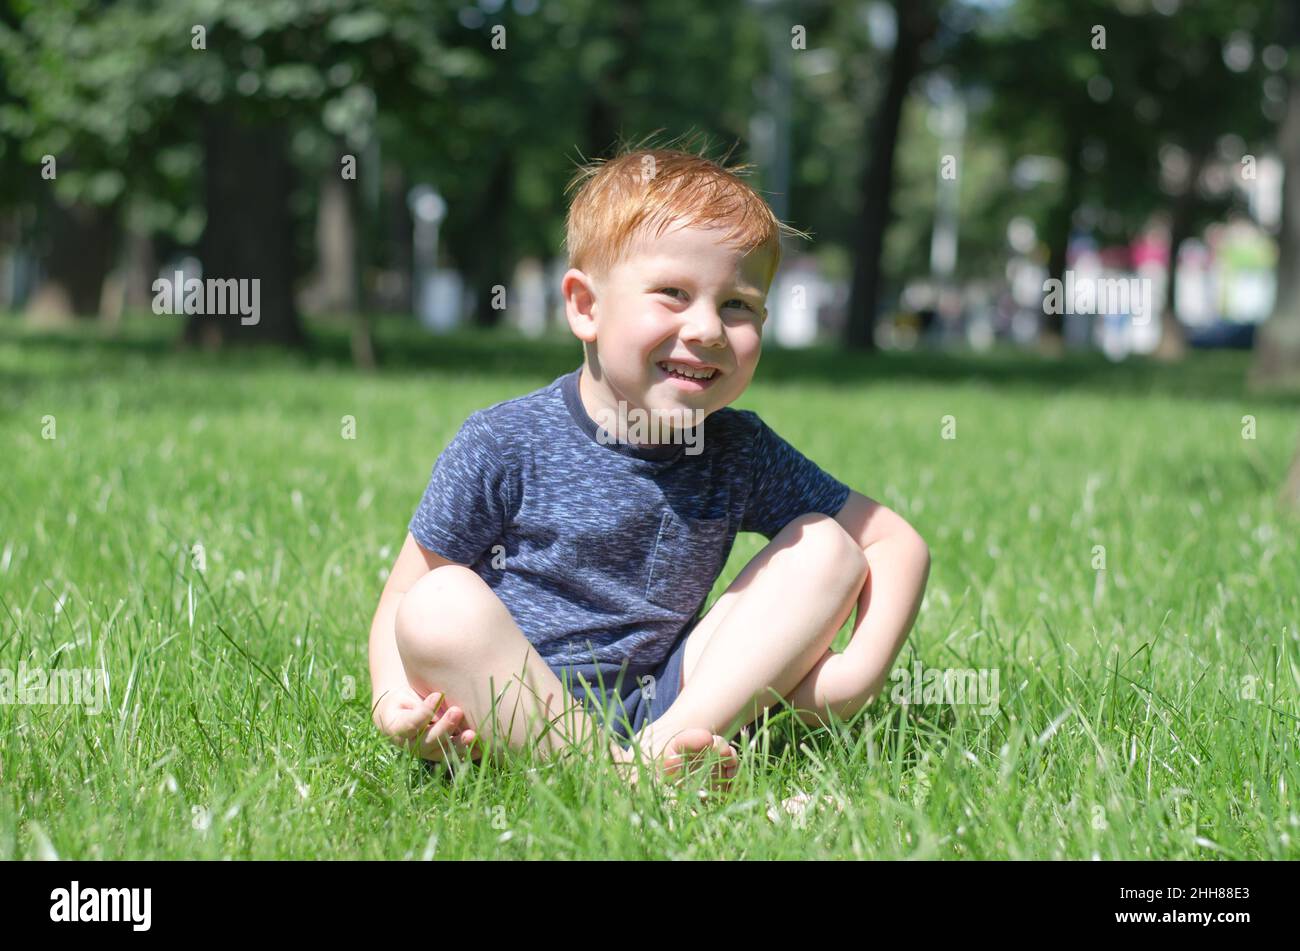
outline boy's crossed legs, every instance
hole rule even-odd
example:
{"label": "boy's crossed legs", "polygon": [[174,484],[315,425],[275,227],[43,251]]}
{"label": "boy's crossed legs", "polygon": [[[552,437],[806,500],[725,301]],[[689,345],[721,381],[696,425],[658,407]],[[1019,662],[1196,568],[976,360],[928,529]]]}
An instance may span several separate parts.
{"label": "boy's crossed legs", "polygon": [[[461,565],[444,565],[423,576],[399,601],[395,626],[397,648],[410,685],[422,696],[441,692],[449,705],[443,715],[456,718],[458,726],[480,739],[495,756],[536,743],[541,754],[546,757],[599,740],[601,729],[530,644],[503,603],[477,574]],[[700,729],[684,730],[664,752],[664,771],[676,772],[689,757],[712,748],[730,762],[734,774],[734,753],[723,739]],[[617,762],[627,762],[628,754],[611,741],[606,748]]]}
{"label": "boy's crossed legs", "polygon": [[[637,734],[636,743],[671,774],[695,755],[713,749],[722,759],[716,774],[727,780],[735,773],[735,751],[725,740],[784,696],[799,709],[813,709],[817,671],[830,659],[829,645],[861,593],[869,569],[862,549],[834,519],[812,513],[791,521],[746,567],[689,634],[683,660],[683,691],[667,711]],[[397,643],[411,686],[424,695],[435,689],[444,692],[464,713],[465,727],[481,736],[495,732],[488,722],[496,697],[496,735],[516,750],[540,736],[542,755],[549,755],[600,730],[533,648],[499,599],[475,573],[461,566],[443,566],[429,573],[402,598],[397,615]],[[626,762],[631,756],[611,742],[609,749],[617,761]]]}
{"label": "boy's crossed legs", "polygon": [[[811,513],[791,521],[747,565],[689,634],[683,657],[683,689],[668,710],[637,733],[638,743],[655,755],[675,732],[689,726],[707,729],[728,737],[761,717],[764,710],[784,700],[794,706],[803,722],[819,722],[818,673],[836,654],[829,647],[861,594],[869,568],[862,548],[833,518]],[[847,685],[840,702],[850,694],[865,697],[866,684]]]}

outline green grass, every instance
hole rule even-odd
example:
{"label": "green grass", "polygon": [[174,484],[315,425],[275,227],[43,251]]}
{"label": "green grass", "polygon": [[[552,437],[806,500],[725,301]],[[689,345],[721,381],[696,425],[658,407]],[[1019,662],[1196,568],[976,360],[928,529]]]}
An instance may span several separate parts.
{"label": "green grass", "polygon": [[[1299,858],[1300,554],[1296,521],[1277,511],[1274,496],[1300,432],[1295,400],[1246,395],[1242,354],[1198,355],[1178,369],[1077,357],[1058,365],[1023,356],[866,358],[835,352],[767,353],[743,405],[832,472],[907,516],[930,542],[935,562],[925,606],[900,663],[997,670],[1001,700],[992,716],[970,706],[875,704],[851,727],[816,731],[779,726],[740,750],[744,765],[733,794],[705,801],[625,788],[603,766],[463,767],[452,780],[431,773],[383,741],[370,726],[366,638],[378,591],[438,452],[471,410],[535,389],[578,363],[573,342],[525,342],[467,334],[435,341],[384,328],[385,371],[363,376],[347,367],[342,340],[326,328],[309,356],[173,354],[165,323],[132,323],[122,337],[26,333],[0,321],[0,448],[0,668],[107,668],[111,704],[96,716],[75,705],[0,705],[0,858],[522,858],[904,858]],[[799,791],[836,798],[843,808],[770,822],[768,807]],[[758,536],[741,536],[715,595],[763,544]],[[342,416],[356,417],[356,440],[341,439]],[[1255,416],[1258,439],[1242,439],[1244,415]],[[945,415],[955,416],[957,439],[940,438]],[[54,416],[57,438],[42,439],[44,416]],[[1094,570],[1094,546],[1105,546],[1106,571]]]}

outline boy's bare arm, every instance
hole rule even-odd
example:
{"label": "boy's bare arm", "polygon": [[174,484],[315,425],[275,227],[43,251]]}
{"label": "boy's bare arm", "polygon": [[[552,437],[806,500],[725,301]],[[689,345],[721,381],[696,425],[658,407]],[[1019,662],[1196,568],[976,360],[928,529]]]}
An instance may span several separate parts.
{"label": "boy's bare arm", "polygon": [[473,744],[476,737],[472,729],[463,729],[464,712],[455,705],[448,705],[440,690],[424,696],[411,686],[397,647],[395,626],[399,605],[406,593],[432,569],[454,563],[422,549],[409,534],[391,570],[373,620],[369,642],[369,653],[372,682],[372,720],[376,727],[395,744],[428,760],[443,761],[451,751],[465,758],[478,759]]}
{"label": "boy's bare arm", "polygon": [[373,618],[369,639],[369,662],[372,681],[372,708],[376,706],[383,695],[391,691],[403,691],[411,689],[397,648],[395,626],[398,605],[405,593],[429,572],[440,566],[455,563],[422,548],[408,532],[404,545],[398,554],[386,582]]}
{"label": "boy's bare arm", "polygon": [[795,689],[790,698],[797,708],[819,710],[828,705],[839,717],[851,716],[878,694],[918,614],[929,575],[930,555],[927,544],[906,520],[883,505],[854,491],[835,519],[863,547],[870,571],[857,602],[857,614],[851,639],[843,653],[831,655],[817,665]]}

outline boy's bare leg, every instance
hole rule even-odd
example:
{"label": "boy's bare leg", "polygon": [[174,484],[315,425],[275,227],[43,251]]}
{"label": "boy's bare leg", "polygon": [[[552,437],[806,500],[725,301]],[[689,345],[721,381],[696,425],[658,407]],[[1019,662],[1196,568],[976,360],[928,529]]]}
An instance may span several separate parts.
{"label": "boy's bare leg", "polygon": [[868,567],[862,547],[833,519],[823,515],[806,515],[792,521],[752,560],[689,635],[684,660],[686,680],[680,695],[664,714],[637,734],[640,745],[654,753],[677,731],[690,725],[729,737],[793,691],[817,664],[824,663],[835,635],[852,610],[866,582]]}
{"label": "boy's bare leg", "polygon": [[[447,703],[462,710],[464,728],[472,731],[496,753],[521,749],[540,737],[539,752],[546,757],[573,746],[585,751],[601,728],[564,686],[526,638],[503,603],[476,573],[460,565],[444,565],[428,573],[405,594],[398,606],[395,628],[398,649],[411,686],[423,696],[435,690],[445,693]],[[666,752],[669,757],[687,758],[721,741],[705,730],[686,729]],[[611,740],[604,747],[617,762],[628,762],[629,755]]]}

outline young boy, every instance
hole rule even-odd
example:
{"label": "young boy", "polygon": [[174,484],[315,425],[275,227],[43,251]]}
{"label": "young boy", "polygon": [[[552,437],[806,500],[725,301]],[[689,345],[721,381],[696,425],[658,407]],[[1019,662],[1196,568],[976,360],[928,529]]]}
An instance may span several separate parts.
{"label": "young boy", "polygon": [[[369,637],[375,723],[390,739],[428,759],[474,755],[491,736],[493,751],[534,743],[547,756],[596,731],[592,714],[619,736],[607,746],[616,761],[630,762],[632,741],[666,774],[707,756],[724,783],[737,769],[730,737],[784,697],[808,723],[825,711],[848,718],[878,693],[919,609],[930,565],[926,544],[902,518],[822,471],[750,412],[727,408],[748,387],[759,359],[768,291],[779,263],[781,224],[750,185],[709,159],[673,149],[637,149],[580,170],[565,235],[571,266],[561,282],[569,325],[584,347],[583,365],[539,390],[473,413],[440,456],[382,594]],[[771,540],[703,616],[698,615],[739,531],[757,532]],[[858,613],[851,641],[842,653],[830,651],[831,641],[856,604]]]}

